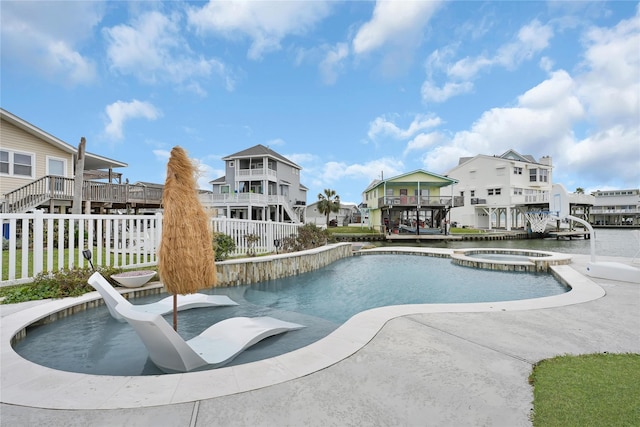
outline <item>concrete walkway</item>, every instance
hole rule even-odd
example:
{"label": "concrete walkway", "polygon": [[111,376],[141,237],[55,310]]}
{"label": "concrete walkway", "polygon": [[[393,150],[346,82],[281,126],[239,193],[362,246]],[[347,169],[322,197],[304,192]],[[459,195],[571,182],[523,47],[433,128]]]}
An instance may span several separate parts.
{"label": "concrete walkway", "polygon": [[[532,389],[527,380],[533,365],[541,359],[563,354],[640,352],[640,284],[586,278],[586,282],[595,282],[606,292],[605,296],[588,301],[547,308],[521,307],[496,303],[482,311],[472,303],[468,305],[472,311],[440,312],[413,309],[383,311],[387,319],[376,327],[371,339],[349,355],[308,374],[255,389],[180,403],[151,406],[143,401],[139,407],[113,409],[81,409],[83,396],[95,395],[96,390],[77,390],[78,409],[44,409],[48,405],[6,403],[16,392],[3,386],[0,424],[6,426],[323,426],[528,426],[532,402]],[[188,387],[209,391],[229,386],[215,381],[220,378],[196,372],[198,380]],[[575,255],[569,269],[584,273],[589,256]],[[14,381],[2,360],[2,380]],[[630,259],[598,257],[602,260],[630,263]],[[335,339],[329,342],[339,354],[340,341]],[[2,308],[3,320],[15,312],[9,313]],[[113,398],[105,392],[105,400]]]}

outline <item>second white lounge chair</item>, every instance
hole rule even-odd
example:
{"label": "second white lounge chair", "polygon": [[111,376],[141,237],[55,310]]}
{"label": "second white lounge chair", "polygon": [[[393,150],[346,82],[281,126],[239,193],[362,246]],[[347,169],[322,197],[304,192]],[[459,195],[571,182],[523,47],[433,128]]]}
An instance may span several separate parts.
{"label": "second white lounge chair", "polygon": [[144,344],[153,363],[164,372],[169,373],[186,372],[205,367],[214,368],[222,366],[228,363],[244,350],[265,338],[275,335],[303,328],[303,325],[284,321],[270,317],[236,317],[223,320],[211,326],[199,335],[186,341],[170,326],[162,316],[133,310],[131,305],[117,304],[116,310],[134,329]]}
{"label": "second white lounge chair", "polygon": [[[173,297],[167,297],[154,303],[135,305],[131,303],[118,292],[99,272],[95,272],[88,280],[89,284],[100,293],[112,317],[124,323],[125,319],[114,309],[119,304],[123,304],[131,306],[133,310],[161,315],[169,313],[173,311]],[[194,294],[178,295],[177,302],[177,307],[178,311],[196,308],[239,305],[228,297],[223,295],[208,295],[200,293]]]}

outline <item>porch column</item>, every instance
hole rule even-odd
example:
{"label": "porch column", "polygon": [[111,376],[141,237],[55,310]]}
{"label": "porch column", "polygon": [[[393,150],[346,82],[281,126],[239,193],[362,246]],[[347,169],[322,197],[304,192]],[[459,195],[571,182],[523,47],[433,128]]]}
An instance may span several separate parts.
{"label": "porch column", "polygon": [[511,215],[512,213],[511,209],[508,205],[506,208],[505,221],[506,219],[506,229],[507,231],[511,231],[512,221]]}

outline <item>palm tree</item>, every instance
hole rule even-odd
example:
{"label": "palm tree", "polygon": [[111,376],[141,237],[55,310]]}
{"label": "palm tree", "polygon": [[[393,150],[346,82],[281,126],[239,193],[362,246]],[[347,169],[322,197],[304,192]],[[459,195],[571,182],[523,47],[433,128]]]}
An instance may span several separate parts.
{"label": "palm tree", "polygon": [[331,212],[339,212],[340,206],[340,197],[336,194],[335,190],[325,189],[324,194],[320,193],[318,195],[318,211],[322,214],[326,214],[326,221],[327,227],[329,224],[329,217]]}
{"label": "palm tree", "polygon": [[575,194],[584,194],[584,189],[581,187],[577,187],[575,191]]}

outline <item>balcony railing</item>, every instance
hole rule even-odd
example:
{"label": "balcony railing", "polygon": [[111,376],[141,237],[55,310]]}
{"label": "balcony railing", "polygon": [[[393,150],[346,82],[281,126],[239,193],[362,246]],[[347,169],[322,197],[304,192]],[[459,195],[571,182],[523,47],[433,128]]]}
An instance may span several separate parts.
{"label": "balcony railing", "polygon": [[256,205],[270,205],[283,204],[287,203],[285,196],[279,195],[267,195],[256,193],[225,193],[223,194],[210,194],[205,197],[209,199],[212,206],[223,206],[236,204],[245,205],[249,204]]}
{"label": "balcony railing", "polygon": [[[6,194],[2,208],[2,212],[23,212],[46,204],[49,200],[70,201],[74,200],[74,179],[58,176],[45,176]],[[162,188],[141,185],[104,183],[92,181],[84,181],[82,189],[82,200],[86,201],[117,204],[127,204],[142,203],[160,206],[162,199]]]}
{"label": "balcony railing", "polygon": [[274,170],[266,168],[261,168],[257,169],[236,169],[236,180],[243,178],[254,178],[258,179],[264,177],[277,178],[277,172]]}
{"label": "balcony railing", "polygon": [[424,207],[422,208],[431,207],[448,207],[452,206],[452,197],[442,196],[386,196],[378,199],[378,206],[383,207],[383,206],[402,207]]}

